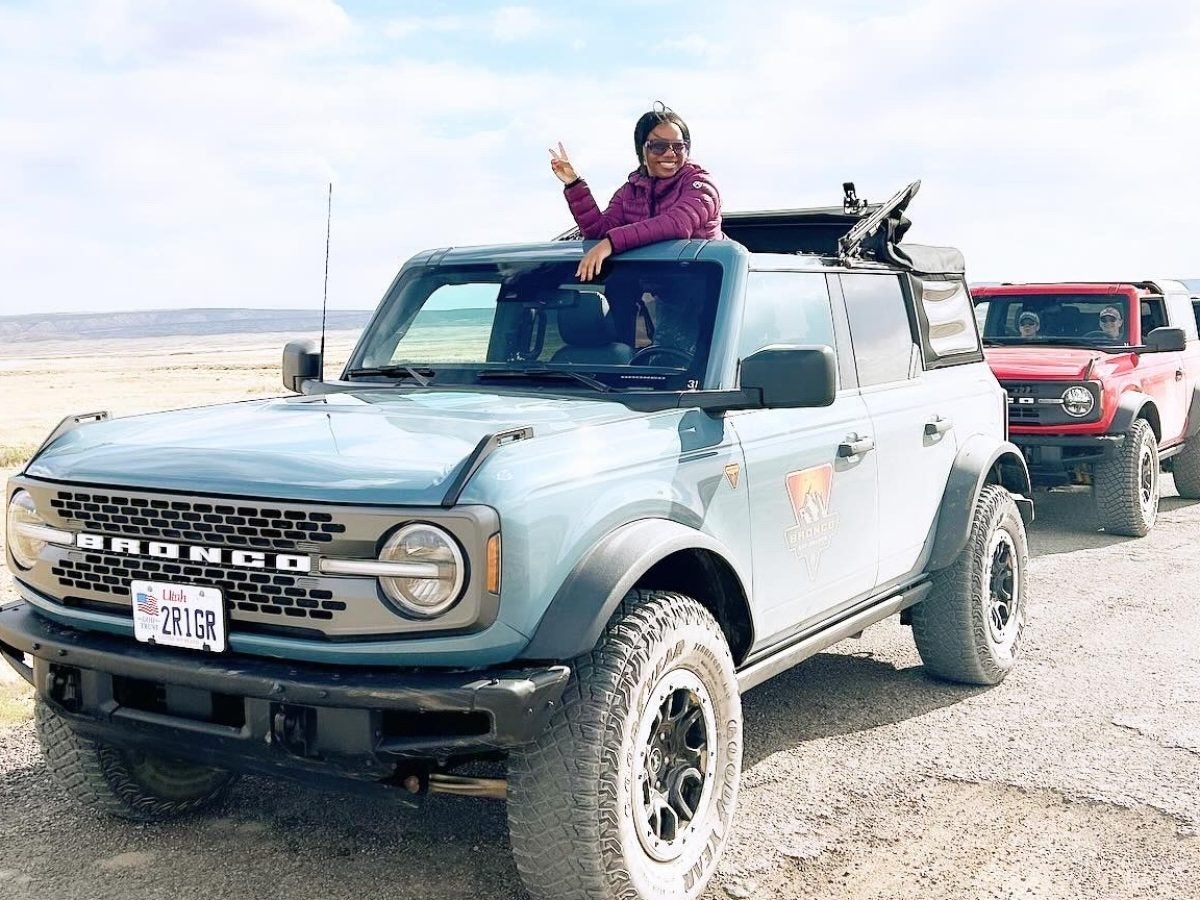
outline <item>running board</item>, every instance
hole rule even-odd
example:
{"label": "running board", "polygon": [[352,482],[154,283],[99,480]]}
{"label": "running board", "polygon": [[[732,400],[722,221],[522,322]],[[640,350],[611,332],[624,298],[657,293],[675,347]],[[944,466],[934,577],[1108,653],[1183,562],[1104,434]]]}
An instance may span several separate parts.
{"label": "running board", "polygon": [[830,646],[863,630],[867,627],[925,599],[931,588],[931,583],[925,582],[852,615],[775,653],[769,657],[753,664],[737,673],[739,691],[744,692],[796,665]]}

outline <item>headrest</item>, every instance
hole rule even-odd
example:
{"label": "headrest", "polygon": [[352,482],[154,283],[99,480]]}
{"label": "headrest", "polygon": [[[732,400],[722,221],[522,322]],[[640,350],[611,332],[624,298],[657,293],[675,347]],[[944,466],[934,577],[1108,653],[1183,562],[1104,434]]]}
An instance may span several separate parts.
{"label": "headrest", "polygon": [[559,332],[564,341],[575,346],[593,347],[606,345],[616,342],[615,328],[609,314],[609,305],[607,299],[602,294],[590,292],[579,292],[577,301],[574,305],[561,307],[557,311],[557,323]]}

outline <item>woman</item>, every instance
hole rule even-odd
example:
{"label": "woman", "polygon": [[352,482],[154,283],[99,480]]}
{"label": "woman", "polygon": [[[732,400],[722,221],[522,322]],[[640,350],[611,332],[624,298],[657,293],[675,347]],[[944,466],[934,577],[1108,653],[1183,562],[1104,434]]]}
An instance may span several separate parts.
{"label": "woman", "polygon": [[708,172],[689,160],[690,132],[682,117],[660,103],[639,118],[634,130],[634,142],[639,166],[614,194],[606,210],[601,213],[586,182],[575,171],[561,143],[550,151],[552,172],[565,184],[564,193],[574,218],[585,239],[603,239],[584,255],[576,273],[582,282],[594,279],[605,259],[612,254],[662,240],[695,238],[722,239],[719,194]]}

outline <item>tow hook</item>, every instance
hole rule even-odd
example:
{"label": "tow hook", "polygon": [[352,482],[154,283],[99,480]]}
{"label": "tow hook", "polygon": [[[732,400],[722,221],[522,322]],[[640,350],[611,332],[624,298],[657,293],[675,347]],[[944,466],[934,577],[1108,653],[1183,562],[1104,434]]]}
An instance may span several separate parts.
{"label": "tow hook", "polygon": [[400,780],[400,785],[409,793],[414,795],[431,794],[443,794],[494,799],[505,799],[507,795],[507,780],[502,778],[487,778],[455,775],[438,772],[409,774]]}

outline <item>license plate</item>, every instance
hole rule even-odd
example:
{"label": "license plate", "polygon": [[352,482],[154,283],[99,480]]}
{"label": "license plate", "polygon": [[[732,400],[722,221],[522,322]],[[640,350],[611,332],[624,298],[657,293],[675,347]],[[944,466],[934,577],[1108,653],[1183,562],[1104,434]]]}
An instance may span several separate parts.
{"label": "license plate", "polygon": [[138,641],[168,646],[216,652],[224,652],[226,645],[225,614],[221,591],[217,588],[143,581],[133,581],[130,586],[135,636]]}

